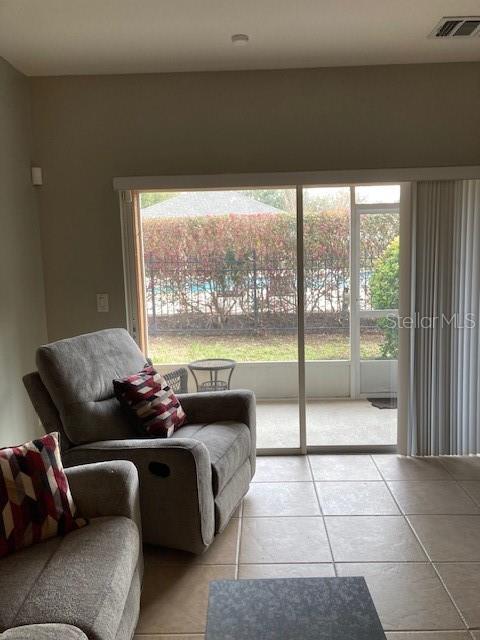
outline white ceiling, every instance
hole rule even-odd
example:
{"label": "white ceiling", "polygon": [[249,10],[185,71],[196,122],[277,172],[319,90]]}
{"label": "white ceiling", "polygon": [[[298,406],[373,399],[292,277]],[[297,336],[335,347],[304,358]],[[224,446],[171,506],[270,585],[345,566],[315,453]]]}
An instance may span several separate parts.
{"label": "white ceiling", "polygon": [[[435,62],[480,61],[480,38],[433,40],[426,37],[442,16],[480,14],[480,0],[0,0],[0,55],[27,75],[102,74],[213,70],[260,69]],[[230,38],[233,33],[248,33],[252,41],[245,47],[233,47]]]}

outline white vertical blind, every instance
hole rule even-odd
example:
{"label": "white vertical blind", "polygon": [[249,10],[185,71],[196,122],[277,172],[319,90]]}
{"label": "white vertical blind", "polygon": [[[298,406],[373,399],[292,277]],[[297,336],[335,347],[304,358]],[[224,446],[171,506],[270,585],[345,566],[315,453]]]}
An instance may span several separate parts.
{"label": "white vertical blind", "polygon": [[451,447],[453,452],[467,454],[480,452],[480,413],[479,409],[480,387],[480,343],[479,338],[480,292],[480,180],[475,181],[463,181],[457,186],[455,224],[453,242],[454,287],[453,308],[457,323],[457,328],[452,337],[452,357],[453,365],[451,373],[452,398],[451,417],[452,424]]}
{"label": "white vertical blind", "polygon": [[415,323],[411,333],[410,391],[409,404],[409,442],[408,453],[415,455],[460,454],[475,454],[480,452],[479,395],[480,391],[479,314],[480,262],[480,180],[421,182],[417,184],[412,233],[412,316]]}

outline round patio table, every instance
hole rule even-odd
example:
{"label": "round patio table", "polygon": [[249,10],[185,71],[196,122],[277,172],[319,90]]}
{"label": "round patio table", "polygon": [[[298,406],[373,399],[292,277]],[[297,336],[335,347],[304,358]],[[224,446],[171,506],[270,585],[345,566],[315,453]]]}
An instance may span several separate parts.
{"label": "round patio table", "polygon": [[[188,365],[196,383],[197,391],[201,392],[214,391],[229,390],[231,378],[236,365],[236,361],[230,359],[218,358],[213,359],[203,359],[192,362]],[[195,372],[206,372],[210,375],[208,381],[200,383]],[[224,377],[228,378],[225,380],[219,378],[219,372],[225,372]]]}

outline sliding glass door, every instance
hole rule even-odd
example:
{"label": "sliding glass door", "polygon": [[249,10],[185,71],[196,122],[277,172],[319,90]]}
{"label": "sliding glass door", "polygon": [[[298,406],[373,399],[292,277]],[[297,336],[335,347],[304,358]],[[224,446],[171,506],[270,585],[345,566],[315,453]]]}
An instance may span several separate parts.
{"label": "sliding glass door", "polygon": [[357,253],[358,276],[356,306],[351,308],[356,335],[354,339],[355,349],[352,353],[353,376],[352,381],[352,398],[364,403],[367,412],[363,426],[362,444],[379,445],[395,445],[397,441],[397,379],[399,338],[398,329],[398,319],[400,272],[399,256],[400,248],[400,185],[389,186],[355,187],[353,194]]}
{"label": "sliding glass door", "polygon": [[253,389],[257,398],[258,448],[266,452],[280,451],[303,452],[308,448],[362,448],[396,445],[396,386],[398,347],[399,247],[399,185],[345,185],[309,187],[163,192],[136,192],[133,199],[131,241],[135,248],[130,268],[137,274],[133,280],[136,335],[143,349],[164,374],[181,370],[177,379],[180,391],[200,392],[242,388]]}
{"label": "sliding glass door", "polygon": [[338,412],[346,407],[344,401],[350,398],[350,366],[351,356],[350,311],[351,269],[350,259],[351,245],[351,221],[350,188],[346,186],[331,188],[320,187],[307,188],[303,190],[304,253],[305,367],[305,381],[307,442],[310,446],[339,441],[343,414]]}
{"label": "sliding glass door", "polygon": [[307,446],[361,448],[396,445],[396,386],[398,347],[399,241],[399,185],[350,186],[334,188],[309,188],[304,190],[304,237],[306,381]]}
{"label": "sliding glass door", "polygon": [[297,269],[296,190],[278,189],[251,190],[160,192],[140,194],[139,212],[142,241],[143,284],[146,313],[146,349],[150,357],[164,374],[185,368],[188,390],[197,392],[242,388],[253,389],[257,396],[257,446],[261,449],[299,449],[300,431],[298,404]]}

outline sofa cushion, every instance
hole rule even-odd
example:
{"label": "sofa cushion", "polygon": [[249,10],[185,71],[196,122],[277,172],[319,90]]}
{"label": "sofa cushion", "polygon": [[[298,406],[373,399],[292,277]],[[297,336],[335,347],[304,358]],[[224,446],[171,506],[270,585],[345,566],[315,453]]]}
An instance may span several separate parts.
{"label": "sofa cushion", "polygon": [[209,452],[212,468],[212,480],[214,497],[218,495],[236,472],[249,457],[251,445],[249,428],[245,424],[233,421],[220,421],[206,424],[192,424],[183,426],[175,433],[175,437],[182,438],[192,438],[201,442],[206,446]]}
{"label": "sofa cushion", "polygon": [[124,408],[132,423],[141,435],[145,435],[163,438],[171,437],[175,431],[185,422],[186,416],[175,394],[162,375],[157,372],[152,366],[147,365],[138,373],[119,379],[112,380],[116,397]]}
{"label": "sofa cushion", "polygon": [[0,557],[57,535],[62,535],[86,525],[86,520],[76,516],[76,509],[61,460],[57,433],[53,433],[19,446],[0,449]]}
{"label": "sofa cushion", "polygon": [[37,624],[12,628],[0,634],[0,640],[88,640],[87,636],[79,629],[70,625],[56,624]]}
{"label": "sofa cushion", "polygon": [[132,520],[123,517],[93,518],[89,526],[71,533],[63,538],[56,538],[3,558],[0,562],[0,629],[33,624],[54,623],[71,625],[80,629],[91,640],[114,640],[119,626],[139,557],[140,541],[137,527]]}
{"label": "sofa cushion", "polygon": [[34,587],[36,581],[51,558],[61,544],[63,538],[57,537],[27,548],[0,559],[0,597],[0,632],[17,625],[16,620],[17,613],[28,594]]}
{"label": "sofa cushion", "polygon": [[127,331],[123,329],[108,329],[59,341],[40,347],[37,352],[37,366],[42,380],[59,412],[66,435],[73,444],[81,444],[96,441],[131,437],[135,434],[114,394],[112,380],[133,374],[142,369],[146,361],[145,357]]}

